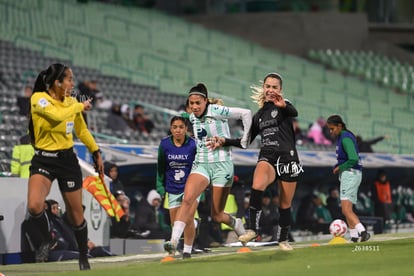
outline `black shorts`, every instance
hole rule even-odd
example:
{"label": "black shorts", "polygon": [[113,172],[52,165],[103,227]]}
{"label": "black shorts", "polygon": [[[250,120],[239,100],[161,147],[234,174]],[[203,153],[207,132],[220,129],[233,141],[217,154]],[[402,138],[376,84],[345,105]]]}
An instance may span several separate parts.
{"label": "black shorts", "polygon": [[30,168],[30,175],[40,174],[50,179],[53,182],[56,178],[58,181],[60,192],[68,192],[78,190],[82,188],[82,174],[78,159],[72,148],[71,149],[59,151],[46,151],[35,149],[35,154],[32,160]]}
{"label": "black shorts", "polygon": [[296,151],[288,152],[276,152],[272,150],[262,149],[260,151],[258,161],[265,161],[269,163],[274,167],[276,174],[276,178],[287,182],[297,182],[299,175],[304,172],[301,163],[300,165],[299,159]]}

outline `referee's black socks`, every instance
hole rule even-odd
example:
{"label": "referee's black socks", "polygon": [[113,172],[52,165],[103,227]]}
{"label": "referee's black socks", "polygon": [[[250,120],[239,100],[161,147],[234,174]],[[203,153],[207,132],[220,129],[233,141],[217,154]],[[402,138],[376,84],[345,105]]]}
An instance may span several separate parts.
{"label": "referee's black socks", "polygon": [[87,224],[86,220],[84,220],[81,225],[72,228],[74,232],[75,237],[78,244],[79,252],[80,256],[86,256],[88,252],[88,233]]}
{"label": "referee's black socks", "polygon": [[33,226],[32,231],[34,230],[34,231],[38,233],[32,233],[34,234],[40,238],[41,238],[41,240],[39,244],[35,244],[36,247],[39,247],[42,242],[48,242],[52,239],[50,231],[50,224],[49,219],[45,210],[43,210],[40,214],[34,215],[29,213],[29,223]]}

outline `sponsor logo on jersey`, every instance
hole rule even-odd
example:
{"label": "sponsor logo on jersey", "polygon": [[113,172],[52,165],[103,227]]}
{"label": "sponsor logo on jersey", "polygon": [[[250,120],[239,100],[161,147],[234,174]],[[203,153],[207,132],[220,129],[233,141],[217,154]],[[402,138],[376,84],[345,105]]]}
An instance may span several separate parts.
{"label": "sponsor logo on jersey", "polygon": [[70,188],[74,188],[75,186],[75,182],[73,181],[67,181],[67,187]]}
{"label": "sponsor logo on jersey", "polygon": [[303,168],[301,164],[296,162],[297,161],[292,161],[288,163],[281,163],[280,161],[280,157],[278,157],[276,164],[277,175],[281,175],[290,174],[290,177],[297,177],[300,173],[304,172]]}

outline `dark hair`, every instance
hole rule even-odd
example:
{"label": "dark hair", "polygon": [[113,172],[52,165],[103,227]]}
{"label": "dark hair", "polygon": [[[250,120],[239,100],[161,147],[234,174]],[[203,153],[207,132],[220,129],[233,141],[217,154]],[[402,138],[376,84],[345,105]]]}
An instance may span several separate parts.
{"label": "dark hair", "polygon": [[49,199],[45,201],[50,204],[50,207],[52,205],[59,204],[56,200],[52,199]]}
{"label": "dark hair", "polygon": [[280,82],[280,87],[282,87],[282,78],[280,74],[273,72],[272,73],[268,73],[265,77],[263,81],[264,83],[267,79],[268,78],[275,78],[279,80]]}
{"label": "dark hair", "polygon": [[170,127],[175,121],[179,120],[182,121],[187,127],[186,120],[184,117],[180,116],[175,116],[171,118],[170,123]]}
{"label": "dark hair", "polygon": [[46,92],[53,86],[55,81],[57,80],[61,82],[62,82],[66,75],[65,72],[69,67],[66,66],[62,64],[57,63],[49,66],[47,69],[40,72],[35,82],[33,90],[33,93],[38,92]]}
{"label": "dark hair", "polygon": [[327,124],[333,125],[337,126],[342,125],[342,128],[345,130],[347,130],[346,125],[342,118],[340,117],[342,116],[336,115],[333,115],[329,116],[326,122],[327,122]]}
{"label": "dark hair", "polygon": [[[49,66],[47,69],[40,72],[35,82],[32,95],[37,92],[47,92],[54,84],[55,80],[62,82],[66,75],[65,71],[70,68],[60,63],[56,63]],[[34,132],[33,121],[31,117],[31,105],[29,105],[29,125],[28,127],[32,145],[36,144],[35,143],[35,139]]]}
{"label": "dark hair", "polygon": [[191,88],[189,92],[189,96],[194,95],[199,95],[205,97],[203,98],[208,98],[208,94],[207,87],[202,83],[198,83],[197,85]]}

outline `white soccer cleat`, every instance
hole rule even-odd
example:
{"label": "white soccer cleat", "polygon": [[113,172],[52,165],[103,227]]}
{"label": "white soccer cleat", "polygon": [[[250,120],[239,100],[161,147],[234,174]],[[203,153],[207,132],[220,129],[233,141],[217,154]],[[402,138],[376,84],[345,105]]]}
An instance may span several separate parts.
{"label": "white soccer cleat", "polygon": [[280,250],[285,251],[292,251],[293,249],[293,248],[289,243],[288,241],[282,241],[281,243],[280,241],[278,245]]}
{"label": "white soccer cleat", "polygon": [[238,240],[245,246],[248,242],[253,240],[257,237],[257,233],[253,230],[249,229],[245,231],[245,234],[239,236]]}

